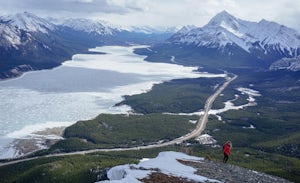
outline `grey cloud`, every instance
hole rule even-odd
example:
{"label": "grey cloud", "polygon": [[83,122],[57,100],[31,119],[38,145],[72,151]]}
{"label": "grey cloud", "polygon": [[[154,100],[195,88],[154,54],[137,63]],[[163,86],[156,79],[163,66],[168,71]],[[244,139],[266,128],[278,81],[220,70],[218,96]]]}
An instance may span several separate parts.
{"label": "grey cloud", "polygon": [[265,19],[277,22],[300,30],[299,20],[300,10],[300,1],[290,0],[255,0],[251,1],[241,0],[211,0],[207,1],[193,0],[0,0],[0,15],[6,13],[10,14],[19,12],[28,11],[43,17],[65,18],[70,17],[93,18],[102,19],[114,24],[126,26],[131,25],[138,26],[136,25],[159,26],[182,26],[188,24],[193,24],[198,26],[202,26],[206,24],[210,18],[220,11],[225,10],[242,19],[253,21],[258,21],[264,18]]}
{"label": "grey cloud", "polygon": [[[77,13],[81,14],[98,13],[104,13],[125,14],[132,10],[136,11],[140,11],[140,9],[133,7],[123,7],[119,6],[109,3],[105,0],[21,0],[23,1],[17,0],[11,0],[4,2],[0,2],[0,8],[7,13],[13,13],[23,11],[43,12],[50,15],[57,13]],[[11,10],[9,12],[5,10]]]}

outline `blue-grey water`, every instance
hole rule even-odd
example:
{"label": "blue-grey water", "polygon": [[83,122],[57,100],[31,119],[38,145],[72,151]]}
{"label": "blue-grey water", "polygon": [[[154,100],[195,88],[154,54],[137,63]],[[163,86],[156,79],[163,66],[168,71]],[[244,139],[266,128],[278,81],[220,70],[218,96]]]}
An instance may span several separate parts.
{"label": "blue-grey water", "polygon": [[0,82],[1,89],[13,88],[24,89],[35,91],[43,93],[63,93],[86,92],[105,92],[109,91],[112,87],[117,86],[122,86],[134,83],[142,82],[141,81],[142,76],[138,74],[125,73],[121,73],[112,71],[93,69],[74,67],[69,67],[63,66],[56,69],[50,70],[38,71],[27,74],[21,78],[5,81],[7,82]]}

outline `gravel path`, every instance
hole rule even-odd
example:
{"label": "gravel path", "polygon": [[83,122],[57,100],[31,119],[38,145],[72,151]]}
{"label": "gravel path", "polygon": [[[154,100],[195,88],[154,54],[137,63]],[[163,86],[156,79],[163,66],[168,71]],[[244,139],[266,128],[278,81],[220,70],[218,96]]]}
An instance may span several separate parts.
{"label": "gravel path", "polygon": [[228,164],[219,163],[207,160],[202,161],[204,162],[193,162],[179,161],[182,163],[193,167],[197,169],[197,173],[196,174],[204,176],[213,179],[219,180],[223,182],[230,183],[242,183],[240,182],[247,183],[292,183],[289,181],[279,177],[273,176],[263,173],[254,171],[240,167],[234,165]]}

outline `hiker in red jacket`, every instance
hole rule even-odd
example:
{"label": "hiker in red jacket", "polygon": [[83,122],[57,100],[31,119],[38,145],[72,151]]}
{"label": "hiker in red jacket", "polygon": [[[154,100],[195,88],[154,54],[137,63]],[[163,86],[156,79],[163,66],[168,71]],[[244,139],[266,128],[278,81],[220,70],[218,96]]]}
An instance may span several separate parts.
{"label": "hiker in red jacket", "polygon": [[227,141],[223,146],[223,152],[224,154],[223,163],[226,163],[229,158],[230,151],[232,147],[232,143],[229,141]]}

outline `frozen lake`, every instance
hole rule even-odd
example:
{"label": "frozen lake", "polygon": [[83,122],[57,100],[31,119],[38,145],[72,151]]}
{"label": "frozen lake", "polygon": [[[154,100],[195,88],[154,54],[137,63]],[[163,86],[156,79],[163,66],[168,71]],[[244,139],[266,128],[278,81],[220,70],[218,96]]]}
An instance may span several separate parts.
{"label": "frozen lake", "polygon": [[99,47],[89,50],[95,52],[103,52],[107,54],[78,54],[73,56],[72,60],[64,62],[62,66],[49,70],[37,71],[26,73],[21,77],[0,82],[0,158],[6,158],[15,156],[10,144],[13,139],[17,139],[28,138],[33,132],[51,127],[68,126],[79,120],[84,120],[93,118],[102,113],[125,113],[130,111],[130,107],[126,106],[114,107],[115,104],[122,101],[122,95],[129,95],[141,93],[147,91],[156,83],[160,83],[167,80],[182,78],[213,77],[225,77],[224,73],[219,75],[195,72],[196,67],[186,67],[174,64],[158,63],[152,63],[144,61],[144,56],[137,55],[133,53],[133,49],[137,47],[106,46],[104,47]]}

